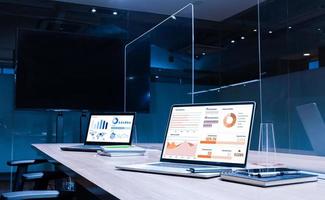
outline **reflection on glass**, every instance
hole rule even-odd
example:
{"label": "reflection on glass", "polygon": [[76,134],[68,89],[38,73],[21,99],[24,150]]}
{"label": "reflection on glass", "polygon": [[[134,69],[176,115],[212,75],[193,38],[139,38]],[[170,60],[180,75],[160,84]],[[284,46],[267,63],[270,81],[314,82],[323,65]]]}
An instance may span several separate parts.
{"label": "reflection on glass", "polygon": [[193,101],[191,92],[193,91],[193,49],[194,30],[193,27],[193,5],[189,4],[169,16],[155,26],[134,39],[125,46],[125,89],[124,94],[125,100],[124,111],[137,111],[137,131],[142,134],[137,135],[137,140],[145,142],[162,142],[167,124],[168,113],[172,104],[187,103],[192,103]]}
{"label": "reflection on glass", "polygon": [[259,143],[258,150],[264,152],[276,152],[276,148],[274,134],[274,130],[273,123],[262,123],[260,124],[260,128]]}
{"label": "reflection on glass", "polygon": [[[215,14],[213,19],[209,21],[205,20],[196,19],[195,28],[196,32],[195,43],[195,74],[194,97],[195,103],[223,102],[246,101],[256,101],[256,116],[253,129],[252,140],[250,148],[257,151],[258,145],[260,114],[260,89],[258,39],[258,16],[257,7],[258,1],[250,1],[250,6],[243,6],[249,2],[244,1],[240,5],[230,2],[226,2],[226,8],[236,8],[235,12],[225,12],[225,7],[221,6],[215,8]],[[200,7],[196,7],[195,13],[203,12]],[[225,16],[220,17],[217,13],[221,13]]]}
{"label": "reflection on glass", "polygon": [[[276,0],[271,2],[267,1],[260,3],[260,10],[261,60],[263,107],[263,119],[266,121],[272,121],[276,126],[275,138],[277,143],[277,148],[278,152],[286,152],[300,154],[325,155],[325,149],[316,148],[314,140],[322,140],[321,135],[315,133],[321,131],[323,124],[317,119],[324,118],[325,108],[324,99],[325,93],[323,88],[324,84],[325,67],[324,28],[324,1],[286,1]],[[312,110],[307,111],[301,106],[312,103],[317,104],[318,114],[306,117],[304,113],[308,113]]]}
{"label": "reflection on glass", "polygon": [[324,131],[325,129],[325,125],[323,119],[316,103],[307,103],[309,104],[300,105],[296,107],[299,117],[303,125],[305,131],[312,146],[313,150],[316,155],[325,155],[325,147],[324,143],[325,139],[325,135]]}
{"label": "reflection on glass", "polygon": [[280,165],[276,163],[276,146],[274,132],[274,128],[273,123],[262,123],[260,124],[259,141],[258,149],[259,159],[260,161],[256,164],[262,166],[268,166],[266,167],[272,166],[277,167],[275,166]]}

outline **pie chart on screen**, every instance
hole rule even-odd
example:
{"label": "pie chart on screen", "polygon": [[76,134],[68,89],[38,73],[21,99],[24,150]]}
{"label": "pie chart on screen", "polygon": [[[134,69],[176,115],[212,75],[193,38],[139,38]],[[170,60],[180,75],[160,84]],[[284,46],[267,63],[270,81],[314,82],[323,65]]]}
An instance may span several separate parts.
{"label": "pie chart on screen", "polygon": [[225,127],[229,128],[233,127],[236,123],[237,119],[236,115],[234,113],[230,113],[226,115],[223,120],[223,123]]}

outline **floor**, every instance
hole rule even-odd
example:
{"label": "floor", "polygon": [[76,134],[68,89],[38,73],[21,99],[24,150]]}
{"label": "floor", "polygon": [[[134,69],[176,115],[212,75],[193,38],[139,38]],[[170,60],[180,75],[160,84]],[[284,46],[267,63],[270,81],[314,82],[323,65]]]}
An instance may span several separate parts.
{"label": "floor", "polygon": [[6,192],[9,191],[9,187],[10,187],[8,183],[9,182],[1,181],[0,182],[0,193]]}
{"label": "floor", "polygon": [[[4,180],[0,181],[0,194],[4,192],[6,192],[10,191],[10,185],[9,181],[2,181]],[[26,190],[31,189],[33,188],[33,184],[31,183],[26,183],[24,187]]]}

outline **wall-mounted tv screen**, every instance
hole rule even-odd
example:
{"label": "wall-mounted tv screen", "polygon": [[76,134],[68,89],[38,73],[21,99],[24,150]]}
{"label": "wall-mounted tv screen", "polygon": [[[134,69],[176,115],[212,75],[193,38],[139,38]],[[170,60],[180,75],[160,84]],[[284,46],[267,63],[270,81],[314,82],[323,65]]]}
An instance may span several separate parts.
{"label": "wall-mounted tv screen", "polygon": [[[114,39],[106,37],[100,37],[68,33],[30,30],[19,30],[17,40],[17,58],[16,81],[16,108],[21,109],[58,109],[83,110],[123,111],[124,105],[124,42],[119,39]],[[139,108],[135,104],[132,110],[137,111],[147,111],[149,108],[149,101],[147,105]],[[143,66],[149,72],[149,66]],[[149,90],[149,85],[142,86]]]}

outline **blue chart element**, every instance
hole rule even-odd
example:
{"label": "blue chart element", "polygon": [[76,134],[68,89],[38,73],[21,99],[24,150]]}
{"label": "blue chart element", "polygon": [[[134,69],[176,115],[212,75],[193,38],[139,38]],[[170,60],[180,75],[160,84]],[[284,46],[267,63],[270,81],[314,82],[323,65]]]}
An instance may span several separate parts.
{"label": "blue chart element", "polygon": [[117,124],[119,121],[120,120],[116,117],[115,117],[112,122],[113,124]]}
{"label": "blue chart element", "polygon": [[110,136],[110,139],[114,139],[116,136],[116,135],[113,131]]}
{"label": "blue chart element", "polygon": [[104,121],[105,120],[101,120],[96,123],[94,123],[93,128],[96,129],[107,129],[108,127],[108,122]]}

